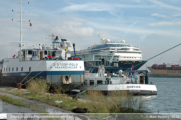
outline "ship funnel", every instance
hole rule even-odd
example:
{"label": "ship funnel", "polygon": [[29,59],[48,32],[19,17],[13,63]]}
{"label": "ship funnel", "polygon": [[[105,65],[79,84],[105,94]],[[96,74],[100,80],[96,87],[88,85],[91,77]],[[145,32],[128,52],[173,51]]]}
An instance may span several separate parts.
{"label": "ship funnel", "polygon": [[55,36],[57,37],[53,40],[59,40],[58,36]]}
{"label": "ship funnel", "polygon": [[73,43],[74,54],[76,57],[75,48],[75,43]]}

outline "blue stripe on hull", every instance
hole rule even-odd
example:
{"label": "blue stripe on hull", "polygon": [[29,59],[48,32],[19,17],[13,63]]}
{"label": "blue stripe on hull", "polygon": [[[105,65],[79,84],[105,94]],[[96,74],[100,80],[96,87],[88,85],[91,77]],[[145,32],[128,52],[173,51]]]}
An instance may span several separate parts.
{"label": "blue stripe on hull", "polygon": [[39,71],[37,72],[31,72],[32,73],[29,72],[24,72],[10,73],[2,73],[4,77],[5,76],[24,76],[29,74],[30,73],[30,76],[40,75],[38,76],[45,75],[84,75],[84,71],[42,71],[44,72]]}

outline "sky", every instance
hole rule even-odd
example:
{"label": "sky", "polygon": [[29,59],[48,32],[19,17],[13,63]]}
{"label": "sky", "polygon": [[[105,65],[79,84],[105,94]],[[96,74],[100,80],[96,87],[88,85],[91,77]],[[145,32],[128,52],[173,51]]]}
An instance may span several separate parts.
{"label": "sky", "polygon": [[[147,60],[152,57],[172,47],[181,43],[181,0],[114,0],[116,1],[108,0],[68,0],[22,0],[23,3],[22,8],[23,13],[22,15],[23,19],[22,30],[23,35],[22,40],[27,42],[23,44],[31,45],[42,44],[51,44],[51,35],[52,33],[60,38],[69,40],[76,45],[76,49],[85,49],[90,46],[99,43],[100,39],[98,35],[100,34],[114,42],[125,40],[129,45],[138,47],[142,52],[143,60]],[[0,0],[0,59],[11,57],[19,50],[18,44],[14,41],[20,41],[20,13],[18,13],[20,10],[19,0]],[[181,45],[171,50],[148,61],[141,69],[146,69],[146,66],[150,66],[155,63],[161,64],[164,63],[170,63],[179,64],[181,59]],[[32,24],[31,28],[29,25],[29,19]]]}

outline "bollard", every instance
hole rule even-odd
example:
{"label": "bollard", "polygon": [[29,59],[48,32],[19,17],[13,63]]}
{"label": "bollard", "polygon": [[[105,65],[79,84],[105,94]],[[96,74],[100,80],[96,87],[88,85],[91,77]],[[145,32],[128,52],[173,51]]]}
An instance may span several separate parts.
{"label": "bollard", "polygon": [[[77,89],[74,89],[71,92],[72,93],[72,99],[78,100],[78,95],[76,95],[77,94],[80,93],[80,90]],[[76,95],[76,96],[75,95]]]}
{"label": "bollard", "polygon": [[21,83],[17,83],[18,90],[21,90],[21,88],[23,84]]}

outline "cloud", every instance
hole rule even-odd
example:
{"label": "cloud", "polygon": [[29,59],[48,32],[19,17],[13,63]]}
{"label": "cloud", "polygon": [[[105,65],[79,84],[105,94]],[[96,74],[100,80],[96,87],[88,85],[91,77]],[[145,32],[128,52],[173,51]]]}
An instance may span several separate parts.
{"label": "cloud", "polygon": [[168,8],[181,11],[181,8],[179,7],[166,4],[157,0],[148,0],[153,3],[154,3],[154,4],[164,8]]}
{"label": "cloud", "polygon": [[174,14],[171,16],[177,17],[181,16],[180,12],[179,14]]}
{"label": "cloud", "polygon": [[59,12],[63,12],[78,11],[111,11],[116,9],[118,8],[122,9],[120,8],[147,8],[156,7],[153,5],[146,5],[144,4],[140,5],[142,4],[137,5],[121,4],[114,4],[98,3],[89,3],[85,4],[74,4],[67,7],[66,7],[59,9]]}
{"label": "cloud", "polygon": [[83,5],[78,4],[74,4],[70,6],[62,8],[61,10],[60,8],[60,12],[64,12],[75,11],[108,11],[114,8],[112,8],[112,7],[107,4],[101,4],[93,3],[89,3],[87,4],[81,4]]}
{"label": "cloud", "polygon": [[159,14],[158,13],[154,13],[150,16],[153,16],[165,18],[170,18],[168,16]]}
{"label": "cloud", "polygon": [[177,25],[181,25],[181,21],[176,21],[178,22],[175,21],[171,21],[173,22],[163,22],[151,23],[147,25],[152,26],[164,26]]}
{"label": "cloud", "polygon": [[130,30],[138,21],[134,21],[132,24],[131,23],[123,36],[124,38],[126,35]]}
{"label": "cloud", "polygon": [[175,30],[170,31],[168,30],[163,30],[153,29],[155,30],[150,29],[135,27],[131,29],[128,27],[124,27],[114,26],[104,25],[93,23],[90,25],[94,26],[95,30],[96,28],[101,29],[99,28],[104,29],[119,31],[125,32],[126,31],[130,31],[128,32],[133,33],[139,35],[150,34],[155,33],[163,35],[169,35],[173,36],[171,35],[177,36],[181,36],[180,33],[181,31],[177,30],[173,31]]}

